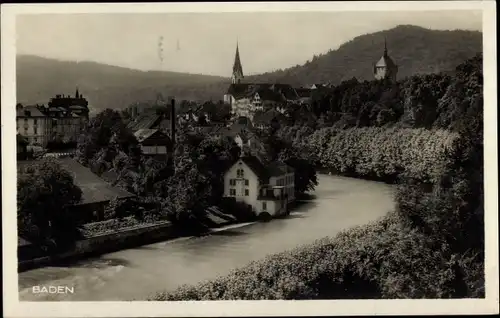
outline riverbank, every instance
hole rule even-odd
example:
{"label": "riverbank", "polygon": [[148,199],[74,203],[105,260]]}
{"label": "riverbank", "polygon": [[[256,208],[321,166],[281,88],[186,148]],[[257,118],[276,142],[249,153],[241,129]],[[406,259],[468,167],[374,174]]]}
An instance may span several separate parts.
{"label": "riverbank", "polygon": [[[251,222],[239,221],[235,218],[227,214],[213,212],[207,218],[211,225],[204,230],[192,232],[177,228],[170,222],[166,221],[153,224],[147,224],[125,228],[107,231],[90,235],[84,239],[76,241],[74,246],[67,251],[53,255],[40,257],[18,261],[18,272],[22,272],[51,265],[64,266],[86,258],[95,257],[105,254],[127,249],[185,237],[185,238],[208,235],[214,233],[252,224],[259,221],[257,219]],[[296,202],[291,208],[301,204],[301,202]],[[308,195],[307,199],[312,199]]]}

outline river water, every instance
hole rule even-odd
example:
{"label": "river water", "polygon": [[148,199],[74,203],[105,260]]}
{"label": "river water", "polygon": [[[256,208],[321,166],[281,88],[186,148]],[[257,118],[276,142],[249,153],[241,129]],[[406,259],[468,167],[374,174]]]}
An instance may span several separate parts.
{"label": "river water", "polygon": [[[284,251],[326,236],[333,236],[343,229],[368,222],[376,219],[394,208],[393,187],[382,183],[334,176],[320,175],[314,199],[296,209],[286,219],[277,219],[267,223],[257,223],[238,225],[200,237],[181,238],[173,240],[107,254],[97,258],[89,259],[64,267],[47,267],[19,273],[19,292],[20,300],[54,300],[85,301],[144,300],[158,291],[174,289],[184,283],[192,284],[224,274],[251,261],[261,259],[270,254]],[[73,288],[74,293],[56,294],[33,293],[33,286],[61,286]]]}

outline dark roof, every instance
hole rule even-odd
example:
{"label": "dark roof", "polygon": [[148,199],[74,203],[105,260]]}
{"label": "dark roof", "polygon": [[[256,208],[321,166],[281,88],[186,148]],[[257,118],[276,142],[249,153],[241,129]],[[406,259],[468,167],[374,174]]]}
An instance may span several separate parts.
{"label": "dark roof", "polygon": [[227,90],[227,94],[232,95],[235,99],[248,98],[252,98],[255,94],[259,94],[260,98],[265,101],[268,100],[278,102],[284,102],[287,100],[293,100],[298,99],[298,95],[294,88],[290,85],[286,84],[265,84],[247,83],[242,84],[231,84]]}
{"label": "dark roof", "polygon": [[261,181],[266,182],[269,178],[268,172],[266,168],[263,164],[257,157],[253,156],[245,156],[240,158],[245,164],[249,166],[252,171],[256,174]]}
{"label": "dark roof", "polygon": [[59,161],[62,167],[73,175],[75,184],[81,188],[83,193],[82,196],[82,200],[81,204],[92,203],[106,201],[113,199],[116,197],[120,199],[134,196],[134,195],[124,190],[112,186],[107,183],[96,175],[88,168],[82,165],[75,160],[68,158],[62,158],[57,160]]}
{"label": "dark roof", "polygon": [[[95,174],[88,168],[82,165],[75,160],[68,158],[58,158],[57,161],[63,169],[69,172],[74,177],[74,182],[82,191],[82,199],[79,204],[85,204],[109,201],[115,198],[125,198],[134,196],[134,195],[126,191],[116,187],[113,187]],[[36,161],[18,161],[18,169],[32,163],[36,163]]]}
{"label": "dark roof", "polygon": [[285,174],[294,172],[294,169],[291,167],[283,163],[279,162],[271,162],[267,167],[268,171],[270,176],[280,176]]}
{"label": "dark roof", "polygon": [[294,171],[292,168],[285,164],[278,162],[273,162],[266,166],[257,156],[253,155],[248,155],[240,158],[245,164],[249,166],[252,171],[256,174],[261,182],[266,183],[268,182],[270,177],[276,176],[280,176]]}
{"label": "dark roof", "polygon": [[26,106],[21,109],[18,109],[16,112],[16,116],[19,117],[27,117],[25,118],[32,117],[46,117],[46,115],[41,112],[36,106]]}
{"label": "dark roof", "polygon": [[282,115],[282,114],[277,111],[273,109],[272,109],[265,112],[256,112],[253,118],[253,122],[256,124],[270,124],[273,119],[281,119]]}
{"label": "dark roof", "polygon": [[313,91],[309,88],[295,88],[296,91],[299,97],[304,98],[310,97],[312,92]]}

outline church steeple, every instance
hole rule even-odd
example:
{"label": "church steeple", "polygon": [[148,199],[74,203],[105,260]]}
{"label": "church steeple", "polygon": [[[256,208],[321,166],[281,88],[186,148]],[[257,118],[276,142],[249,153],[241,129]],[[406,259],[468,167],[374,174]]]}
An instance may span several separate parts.
{"label": "church steeple", "polygon": [[78,87],[76,87],[75,99],[76,98],[80,98],[79,91]]}
{"label": "church steeple", "polygon": [[384,57],[387,57],[388,55],[387,44],[386,37],[384,37]]}
{"label": "church steeple", "polygon": [[243,79],[243,73],[239,52],[239,45],[237,40],[236,52],[235,55],[234,65],[233,63],[232,82],[234,84],[240,84]]}

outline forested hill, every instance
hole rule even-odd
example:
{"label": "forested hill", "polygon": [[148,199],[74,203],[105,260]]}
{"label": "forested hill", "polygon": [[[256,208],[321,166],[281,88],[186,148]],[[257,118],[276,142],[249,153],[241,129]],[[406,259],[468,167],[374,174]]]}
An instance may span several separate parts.
{"label": "forested hill", "polygon": [[399,67],[398,78],[402,78],[421,73],[434,73],[450,71],[463,61],[482,51],[482,33],[477,31],[452,30],[452,31],[432,30],[410,25],[401,25],[392,29],[359,36],[341,46],[336,50],[331,50],[327,53],[315,56],[303,65],[250,77],[246,80],[260,82],[280,82],[298,85],[329,82],[336,84],[355,77],[359,80],[373,80],[373,63],[376,63],[383,53],[384,47],[384,39],[387,39],[388,52]]}
{"label": "forested hill", "polygon": [[57,94],[74,94],[76,85],[84,95],[93,110],[101,110],[107,108],[122,109],[137,101],[156,101],[157,96],[160,92],[166,98],[169,94],[183,99],[211,99],[218,100],[222,98],[220,94],[230,82],[229,78],[186,73],[151,71],[142,71],[92,62],[84,62],[62,61],[35,56],[21,55],[17,57],[17,94],[18,102],[23,104],[40,103],[47,103],[50,98]]}
{"label": "forested hill", "polygon": [[[60,61],[33,56],[17,56],[17,101],[24,104],[39,103],[47,103],[48,99],[56,94],[73,94],[76,85],[88,99],[93,111],[107,108],[122,109],[135,102],[155,101],[159,92],[165,96],[173,95],[180,99],[209,100],[220,100],[230,82],[230,78],[170,72],[146,72],[90,62],[74,62]],[[421,73],[434,73],[453,70],[458,64],[482,51],[482,33],[475,31],[465,31],[461,30],[447,31],[430,30],[413,26],[399,26],[392,29],[357,37],[341,46],[336,50],[314,57],[304,65],[290,68],[285,70],[246,77],[247,82],[275,82],[288,83],[299,86],[308,84],[330,82],[337,85],[344,80],[355,77],[361,80],[372,80],[373,65],[382,55],[384,47],[384,38],[387,39],[389,54],[399,66],[399,78]]]}

